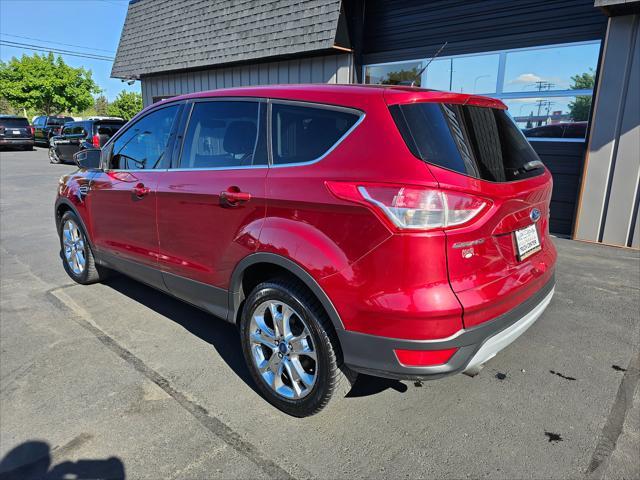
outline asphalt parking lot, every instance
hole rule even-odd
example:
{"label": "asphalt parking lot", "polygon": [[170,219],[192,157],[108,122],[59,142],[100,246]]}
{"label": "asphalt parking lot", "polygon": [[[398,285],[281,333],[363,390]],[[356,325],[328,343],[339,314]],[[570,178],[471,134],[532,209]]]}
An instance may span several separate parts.
{"label": "asphalt parking lot", "polygon": [[73,285],[61,266],[52,210],[57,178],[75,167],[49,164],[44,148],[29,152],[0,152],[1,228],[0,403],[0,478],[85,477],[170,478],[640,478],[640,400],[638,389],[640,326],[640,255],[634,251],[556,239],[559,255],[556,296],[542,318],[519,340],[489,362],[475,379],[462,375],[422,384],[361,377],[348,397],[318,415],[305,419],[290,418],[269,405],[255,392],[244,365],[235,328],[189,306],[124,277],[117,277],[104,284],[85,286]]}

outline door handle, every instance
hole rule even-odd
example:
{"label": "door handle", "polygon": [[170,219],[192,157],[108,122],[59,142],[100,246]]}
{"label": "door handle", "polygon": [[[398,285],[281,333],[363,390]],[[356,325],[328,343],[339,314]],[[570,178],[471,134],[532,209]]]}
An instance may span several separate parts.
{"label": "door handle", "polygon": [[133,193],[134,193],[136,197],[141,198],[145,196],[149,193],[150,193],[150,188],[145,186],[143,183],[139,183],[134,187],[133,188]]}
{"label": "door handle", "polygon": [[248,202],[251,198],[251,194],[247,192],[243,192],[237,187],[233,186],[224,191],[220,192],[220,197],[221,203],[224,203],[230,206],[235,206],[241,203]]}

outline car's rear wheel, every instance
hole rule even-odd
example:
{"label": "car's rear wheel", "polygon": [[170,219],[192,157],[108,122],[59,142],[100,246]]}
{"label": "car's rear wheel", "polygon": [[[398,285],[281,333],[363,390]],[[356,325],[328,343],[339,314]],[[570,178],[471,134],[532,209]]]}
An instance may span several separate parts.
{"label": "car's rear wheel", "polygon": [[89,284],[97,282],[104,279],[107,275],[108,271],[97,266],[87,237],[82,225],[76,215],[72,211],[67,211],[62,217],[59,226],[59,232],[63,265],[68,275],[76,282],[82,284]]}
{"label": "car's rear wheel", "polygon": [[241,318],[240,329],[244,356],[252,377],[263,396],[276,407],[288,414],[299,417],[313,415],[325,407],[333,396],[344,396],[350,389],[357,375],[341,364],[340,348],[328,318],[316,298],[294,281],[284,279],[265,282],[255,287],[245,302]]}

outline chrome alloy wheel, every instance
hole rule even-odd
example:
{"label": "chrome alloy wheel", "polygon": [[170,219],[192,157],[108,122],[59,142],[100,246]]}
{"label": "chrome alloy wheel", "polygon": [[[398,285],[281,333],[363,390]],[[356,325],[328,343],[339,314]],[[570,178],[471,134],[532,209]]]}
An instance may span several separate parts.
{"label": "chrome alloy wheel", "polygon": [[67,264],[73,273],[77,275],[81,275],[85,268],[86,263],[85,250],[85,243],[81,232],[75,222],[71,220],[66,220],[63,226],[62,234],[63,238],[64,253]]}
{"label": "chrome alloy wheel", "polygon": [[306,397],[311,391],[317,379],[317,363],[316,354],[310,330],[301,316],[291,307],[285,303],[277,300],[270,300],[262,303],[254,310],[250,325],[250,345],[253,361],[265,383],[280,396],[289,399],[300,399]]}
{"label": "chrome alloy wheel", "polygon": [[50,162],[51,163],[60,163],[60,160],[55,151],[54,147],[52,146],[51,145],[48,151],[48,154]]}

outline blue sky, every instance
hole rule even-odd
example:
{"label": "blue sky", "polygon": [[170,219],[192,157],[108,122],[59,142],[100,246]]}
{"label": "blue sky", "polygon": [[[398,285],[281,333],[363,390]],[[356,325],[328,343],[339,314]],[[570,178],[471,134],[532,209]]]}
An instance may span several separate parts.
{"label": "blue sky", "polygon": [[[37,45],[47,45],[54,48],[98,54],[113,57],[117,49],[128,6],[128,0],[0,0],[0,39],[9,41]],[[62,55],[66,63],[75,67],[83,67],[92,71],[93,78],[104,91],[104,95],[112,101],[121,90],[140,92],[140,83],[129,86],[118,79],[110,79],[112,62]],[[34,52],[29,50],[1,45],[0,50],[0,58],[4,61]],[[15,37],[31,37],[31,39]]]}

